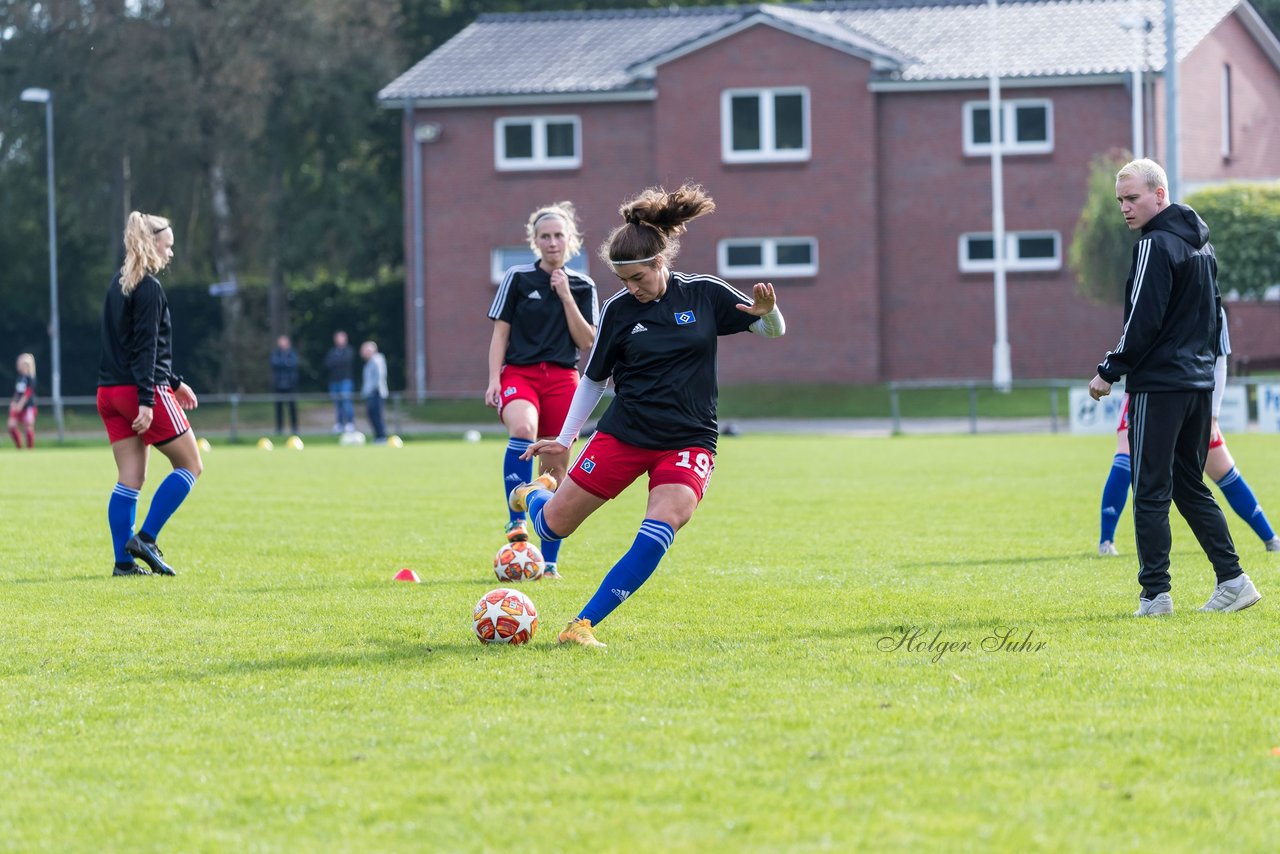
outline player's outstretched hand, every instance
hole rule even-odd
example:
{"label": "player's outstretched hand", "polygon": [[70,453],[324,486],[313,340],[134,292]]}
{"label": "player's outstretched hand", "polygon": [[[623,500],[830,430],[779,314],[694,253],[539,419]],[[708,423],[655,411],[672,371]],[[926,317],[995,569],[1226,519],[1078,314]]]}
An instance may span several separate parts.
{"label": "player's outstretched hand", "polygon": [[736,308],[757,317],[763,317],[773,311],[776,306],[776,297],[772,283],[756,283],[753,287],[753,302],[750,306],[739,304]]}
{"label": "player's outstretched hand", "polygon": [[520,459],[529,460],[536,456],[542,457],[544,462],[544,469],[558,468],[562,471],[566,467],[562,464],[556,466],[555,461],[563,457],[567,458],[569,449],[554,439],[541,439],[529,446],[521,455]]}

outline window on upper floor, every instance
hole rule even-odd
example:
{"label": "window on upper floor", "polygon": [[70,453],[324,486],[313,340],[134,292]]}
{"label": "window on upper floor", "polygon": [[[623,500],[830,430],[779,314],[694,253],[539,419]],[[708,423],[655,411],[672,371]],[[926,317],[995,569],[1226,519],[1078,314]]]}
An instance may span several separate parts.
{"label": "window on upper floor", "polygon": [[[1005,270],[1014,272],[1037,271],[1055,271],[1061,269],[1061,234],[1056,231],[1026,231],[1005,233]],[[962,272],[988,272],[995,269],[995,243],[992,233],[963,233],[959,240],[959,267]]]}
{"label": "window on upper floor", "polygon": [[[1001,102],[1001,134],[1002,154],[1030,154],[1051,152],[1053,148],[1053,117],[1052,102],[1047,99],[1029,99],[1025,100],[1006,100]],[[963,150],[966,155],[989,154],[991,150],[990,101],[973,101],[965,103],[963,117]]]}
{"label": "window on upper floor", "polygon": [[759,277],[764,278],[804,277],[817,275],[818,269],[818,254],[817,239],[808,237],[769,237],[765,238],[732,238],[719,241],[717,249],[718,271],[721,278]]}
{"label": "window on upper floor", "polygon": [[498,170],[571,169],[581,165],[581,122],[578,116],[502,117],[495,122],[495,161]]}
{"label": "window on upper floor", "polygon": [[805,87],[763,89],[733,89],[722,92],[721,103],[722,157],[725,162],[758,162],[806,160],[810,157],[809,113],[809,93]]}
{"label": "window on upper floor", "polygon": [[[499,285],[508,269],[516,265],[533,263],[537,257],[527,245],[520,246],[504,246],[493,249],[490,254],[491,265],[490,272],[491,284]],[[586,253],[579,253],[569,260],[566,266],[569,270],[585,275],[589,275]]]}

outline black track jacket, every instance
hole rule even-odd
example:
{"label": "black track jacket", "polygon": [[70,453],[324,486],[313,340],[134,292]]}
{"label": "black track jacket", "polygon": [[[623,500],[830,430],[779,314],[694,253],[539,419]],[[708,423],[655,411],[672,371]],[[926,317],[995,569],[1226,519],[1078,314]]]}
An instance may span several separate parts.
{"label": "black track jacket", "polygon": [[1217,263],[1206,223],[1190,207],[1174,203],[1159,213],[1142,228],[1142,234],[1133,249],[1133,258],[1126,285],[1126,304],[1124,328],[1120,341],[1097,368],[1098,376],[1112,384],[1127,375],[1126,392],[1151,392],[1212,389],[1214,385],[1213,367],[1219,346],[1221,298],[1216,279]]}

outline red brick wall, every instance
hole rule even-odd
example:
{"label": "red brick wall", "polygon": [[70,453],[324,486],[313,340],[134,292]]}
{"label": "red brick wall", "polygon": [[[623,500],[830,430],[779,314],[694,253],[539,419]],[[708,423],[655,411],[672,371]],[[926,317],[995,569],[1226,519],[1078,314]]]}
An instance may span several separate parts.
{"label": "red brick wall", "polygon": [[[990,377],[995,333],[993,275],[959,273],[957,244],[962,233],[991,231],[990,158],[963,155],[963,105],[970,100],[987,101],[986,88],[979,90],[881,94],[879,111],[881,220],[883,379]],[[1075,278],[1064,262],[1075,223],[1084,200],[1089,160],[1100,150],[1129,144],[1129,96],[1124,86],[1002,89],[1002,99],[1049,98],[1054,105],[1054,150],[1046,155],[1006,155],[1003,162],[1005,223],[1007,231],[1056,230],[1061,234],[1064,265],[1059,273],[1007,273],[1008,327],[1014,379],[1083,376],[1119,338],[1121,309],[1095,306],[1075,294]]]}
{"label": "red brick wall", "polygon": [[[1280,178],[1280,74],[1235,15],[1224,20],[1183,62],[1179,81],[1183,180],[1188,183],[1254,178]],[[1228,158],[1222,157],[1222,81],[1224,64],[1231,67],[1232,155]]]}
{"label": "red brick wall", "polygon": [[[575,203],[584,233],[583,255],[588,256],[588,271],[597,282],[601,301],[618,289],[616,280],[595,257],[596,249],[617,219],[617,207],[624,197],[652,181],[653,150],[647,129],[652,123],[653,102],[506,108],[502,107],[419,111],[419,121],[438,121],[444,129],[438,142],[423,146],[425,227],[426,353],[429,391],[455,393],[484,391],[487,379],[487,352],[493,325],[485,315],[497,290],[489,278],[491,249],[507,245],[524,245],[526,217],[539,205],[567,198]],[[582,118],[582,167],[572,170],[499,172],[495,167],[493,121],[503,116],[572,114]],[[413,365],[413,343],[410,335],[406,364]],[[406,208],[406,222],[411,222],[411,207]],[[407,264],[407,276],[411,282],[412,267]]]}
{"label": "red brick wall", "polygon": [[[716,242],[731,237],[806,236],[817,238],[820,270],[814,278],[779,278],[774,282],[789,330],[784,338],[767,342],[745,335],[722,339],[720,363],[721,381],[808,381],[873,382],[879,379],[876,231],[876,149],[874,100],[867,88],[870,66],[863,60],[767,26],[757,26],[660,67],[656,83],[660,94],[655,150],[657,178],[671,186],[688,177],[703,183],[717,200],[718,212],[692,224],[675,267],[682,270],[716,273]],[[721,157],[720,98],[726,88],[808,86],[810,101],[811,160],[797,163],[724,164]],[[754,281],[732,280],[732,284],[747,292]]]}

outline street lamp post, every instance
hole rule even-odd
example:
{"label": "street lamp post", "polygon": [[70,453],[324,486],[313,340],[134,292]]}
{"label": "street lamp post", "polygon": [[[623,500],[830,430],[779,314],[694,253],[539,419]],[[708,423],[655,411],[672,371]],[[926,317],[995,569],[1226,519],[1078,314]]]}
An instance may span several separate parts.
{"label": "street lamp post", "polygon": [[64,436],[64,415],[61,388],[60,329],[59,313],[57,261],[56,210],[54,159],[53,100],[52,91],[42,88],[27,88],[19,96],[23,102],[44,103],[46,116],[48,221],[50,285],[50,315],[49,332],[51,343],[52,392],[58,440],[62,443]]}

